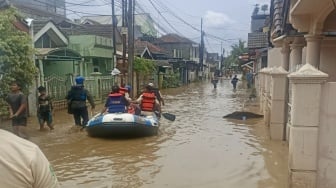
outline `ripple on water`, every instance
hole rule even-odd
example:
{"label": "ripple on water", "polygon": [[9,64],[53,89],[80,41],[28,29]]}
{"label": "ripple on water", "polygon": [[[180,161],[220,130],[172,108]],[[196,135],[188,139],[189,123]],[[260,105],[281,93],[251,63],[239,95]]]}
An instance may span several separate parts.
{"label": "ripple on water", "polygon": [[278,157],[280,152],[271,152],[280,147],[276,144],[267,142],[268,135],[263,132],[258,121],[248,120],[244,121],[223,119],[226,114],[242,110],[242,100],[238,97],[244,95],[240,92],[233,93],[228,80],[222,80],[218,86],[217,90],[213,90],[213,86],[208,82],[192,84],[188,86],[175,89],[162,90],[166,104],[162,110],[176,115],[176,120],[172,122],[165,119],[161,119],[161,125],[158,136],[132,139],[103,139],[87,137],[86,132],[68,131],[73,123],[72,117],[64,113],[58,113],[55,117],[56,128],[54,133],[40,132],[33,136],[32,140],[39,145],[53,165],[63,188],[84,187],[90,188],[94,187],[133,188],[181,187],[210,188],[231,188],[235,187],[248,188],[283,188],[282,184],[277,182],[286,182],[286,177],[277,175],[282,172],[287,173],[285,158]]}

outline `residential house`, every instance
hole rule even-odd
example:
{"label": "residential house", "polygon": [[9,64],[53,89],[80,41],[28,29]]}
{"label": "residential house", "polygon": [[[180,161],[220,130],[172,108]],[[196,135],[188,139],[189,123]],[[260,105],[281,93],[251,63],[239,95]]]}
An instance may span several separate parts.
{"label": "residential house", "polygon": [[20,13],[22,16],[34,19],[51,19],[57,22],[57,21],[66,19],[66,7],[65,0],[13,0],[7,0],[8,4],[9,3],[15,7],[20,10]]}
{"label": "residential house", "polygon": [[248,32],[248,39],[247,46],[249,53],[249,59],[244,63],[244,67],[247,67],[248,69],[252,69],[253,72],[257,72],[261,69],[267,66],[267,50],[269,45],[268,38],[268,34],[269,28],[268,30],[269,22],[269,14],[265,12],[261,13],[260,11],[259,13],[259,6],[255,7],[254,11],[251,17],[251,30],[249,34]]}
{"label": "residential house", "polygon": [[[64,22],[58,24],[59,28],[69,37],[69,48],[77,51],[83,56],[85,63],[86,68],[84,70],[83,75],[88,76],[93,72],[98,72],[104,75],[110,75],[111,71],[116,65],[113,58],[114,48],[113,50],[112,31],[112,25],[81,25],[64,21]],[[121,42],[121,36],[117,29],[115,29],[116,43],[116,49],[117,61],[122,62],[122,52],[119,50],[122,49]]]}
{"label": "residential house", "polygon": [[222,57],[217,53],[207,53],[207,60],[206,60],[209,65],[210,72],[215,72],[217,70],[221,71],[222,69]]}
{"label": "residential house", "polygon": [[174,58],[170,62],[176,70],[180,73],[181,77],[181,83],[185,84],[196,80],[197,78],[199,67],[199,44],[196,43],[184,37],[182,37],[176,34],[167,34],[155,40],[155,41],[152,43],[167,51],[168,56]]}
{"label": "residential house", "polygon": [[[33,37],[34,47],[36,51],[35,57],[39,70],[39,74],[38,85],[45,85],[48,89],[48,91],[52,91],[52,87],[56,84],[51,83],[54,77],[58,77],[62,78],[62,83],[59,90],[64,92],[55,92],[56,95],[50,94],[56,99],[64,99],[65,94],[66,90],[70,87],[72,83],[70,77],[68,78],[67,76],[75,74],[79,74],[83,75],[84,69],[83,60],[81,55],[76,51],[68,48],[69,40],[67,36],[60,30],[58,28],[53,21],[47,20],[33,20],[32,23],[31,28],[33,31]],[[69,80],[66,82],[67,78]]]}
{"label": "residential house", "polygon": [[[39,9],[30,9],[30,5],[25,6],[24,3],[28,4],[22,0],[16,2],[15,7],[19,9],[23,16],[28,16],[31,20],[29,31],[32,36],[36,53],[35,56],[36,63],[39,69],[39,75],[36,84],[46,86],[48,93],[55,99],[55,108],[61,108],[65,106],[66,102],[64,99],[67,91],[73,83],[73,77],[77,75],[82,75],[86,77],[86,88],[90,90],[96,99],[101,99],[110,89],[114,79],[109,75],[114,66],[112,39],[112,26],[92,26],[88,25],[82,26],[73,23],[65,18],[64,14],[57,13],[55,17],[53,11],[51,16],[40,17],[44,11]],[[39,1],[39,3],[47,3],[46,5],[49,6],[48,1]],[[31,11],[24,11],[20,9],[23,7]],[[3,1],[4,4],[9,5],[8,1]],[[34,109],[34,105],[30,105],[30,109]],[[36,89],[31,93],[36,93]],[[36,98],[36,94],[31,95]],[[27,12],[32,14],[26,14]]]}
{"label": "residential house", "polygon": [[[140,14],[134,14],[134,38],[137,39],[142,37],[146,35],[157,37],[158,36],[158,32],[155,26],[155,22],[151,17],[149,13],[142,13]],[[112,16],[85,16],[80,19],[76,21],[80,23],[80,24],[84,24],[95,25],[98,23],[102,25],[111,25],[112,23]],[[120,15],[116,15],[117,28],[118,27],[122,27],[122,16]]]}
{"label": "residential house", "polygon": [[145,80],[139,80],[138,78],[138,85],[143,85],[148,83],[148,81],[152,82],[160,88],[162,88],[164,84],[163,82],[168,79],[169,74],[172,73],[172,66],[169,62],[169,58],[166,51],[155,45],[147,41],[137,40],[136,40],[134,45],[135,49],[135,56],[137,56],[143,58],[152,60],[156,65],[157,67],[157,72],[156,72],[151,75],[148,75],[152,78],[143,79]]}
{"label": "residential house", "polygon": [[273,46],[268,52],[268,67],[261,70],[259,74],[259,85],[261,108],[264,114],[265,122],[270,129],[272,139],[286,140],[289,145],[289,188],[303,188],[307,187],[316,188],[336,187],[336,180],[334,176],[336,169],[336,139],[335,135],[336,131],[334,124],[336,116],[336,103],[334,99],[336,92],[336,69],[335,58],[336,42],[335,38],[336,28],[336,6],[334,1],[324,0],[307,0],[303,1],[291,0],[271,0],[271,21],[270,40]]}

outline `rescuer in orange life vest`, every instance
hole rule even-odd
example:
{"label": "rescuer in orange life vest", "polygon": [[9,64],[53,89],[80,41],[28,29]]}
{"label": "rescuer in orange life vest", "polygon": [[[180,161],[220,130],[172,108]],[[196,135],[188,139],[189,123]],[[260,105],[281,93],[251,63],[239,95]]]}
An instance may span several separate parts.
{"label": "rescuer in orange life vest", "polygon": [[161,115],[161,107],[159,102],[156,97],[154,92],[152,91],[152,87],[149,85],[148,84],[145,88],[145,90],[139,97],[136,101],[133,102],[138,103],[140,104],[141,112],[142,115],[147,115],[145,116],[152,115],[154,112],[155,114],[155,109],[158,109],[159,111],[158,117],[162,116]]}
{"label": "rescuer in orange life vest", "polygon": [[124,94],[128,92],[128,90],[125,86],[125,84],[121,84],[119,88],[119,92],[124,95],[126,95]]}
{"label": "rescuer in orange life vest", "polygon": [[109,94],[107,99],[106,100],[104,107],[101,112],[101,114],[103,114],[107,111],[109,113],[122,113],[127,112],[127,107],[129,106],[129,102],[125,97],[124,95],[120,93],[120,89],[119,86],[115,85],[113,86],[112,87],[112,92]]}
{"label": "rescuer in orange life vest", "polygon": [[130,88],[125,86],[125,84],[121,84],[121,86],[119,88],[119,93],[123,94],[128,101],[129,101],[133,100],[129,97],[130,89]]}

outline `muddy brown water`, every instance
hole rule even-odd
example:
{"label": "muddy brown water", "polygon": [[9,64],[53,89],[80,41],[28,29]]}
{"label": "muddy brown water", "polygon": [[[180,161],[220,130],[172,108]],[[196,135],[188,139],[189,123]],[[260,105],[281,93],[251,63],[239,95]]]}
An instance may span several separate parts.
{"label": "muddy brown water", "polygon": [[[175,114],[177,119],[173,122],[162,118],[159,135],[150,137],[118,139],[109,139],[91,138],[84,132],[71,128],[73,124],[73,118],[64,111],[55,113],[54,119],[55,125],[55,130],[51,132],[47,131],[39,132],[35,118],[30,118],[29,128],[30,140],[39,145],[52,164],[62,187],[67,188],[77,187],[84,188],[159,188],[163,187],[172,188],[281,188],[287,187],[288,146],[285,142],[269,140],[268,128],[264,126],[262,119],[230,120],[221,118],[226,114],[242,110],[243,106],[242,97],[245,93],[240,89],[233,93],[229,80],[220,80],[216,91],[210,82],[198,83],[176,89],[162,90],[166,102],[163,111]],[[96,112],[101,111],[98,106]]]}

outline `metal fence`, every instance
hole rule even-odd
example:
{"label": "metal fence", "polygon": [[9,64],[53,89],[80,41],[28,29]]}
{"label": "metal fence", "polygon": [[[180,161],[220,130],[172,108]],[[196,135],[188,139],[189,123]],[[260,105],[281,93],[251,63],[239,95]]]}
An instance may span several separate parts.
{"label": "metal fence", "polygon": [[[46,87],[47,91],[47,92],[50,96],[52,98],[53,102],[54,109],[65,109],[67,106],[67,102],[65,99],[67,93],[71,88],[71,87],[74,83],[74,79],[72,75],[61,76],[59,75],[50,75],[52,76],[45,77],[44,80],[44,86]],[[104,100],[111,89],[111,87],[114,82],[114,80],[112,76],[103,76],[97,75],[95,76],[85,77],[85,87],[93,96],[95,101],[102,101]]]}

